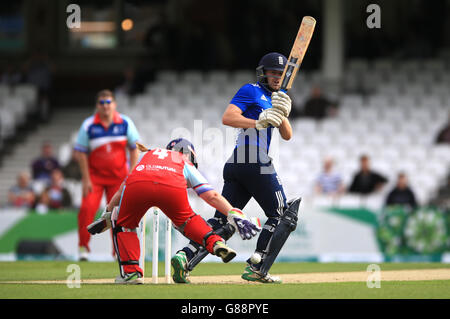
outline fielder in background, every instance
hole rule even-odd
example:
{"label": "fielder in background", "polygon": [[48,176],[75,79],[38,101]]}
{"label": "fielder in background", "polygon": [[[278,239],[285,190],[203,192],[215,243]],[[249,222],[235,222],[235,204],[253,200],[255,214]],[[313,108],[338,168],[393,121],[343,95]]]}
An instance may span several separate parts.
{"label": "fielder in background", "polygon": [[[281,91],[281,76],[286,64],[286,57],[281,54],[274,52],[262,57],[256,70],[257,83],[243,85],[232,99],[223,116],[222,120],[223,124],[239,129],[235,148],[232,155],[224,166],[223,174],[224,182],[222,194],[235,208],[243,209],[252,197],[256,200],[268,218],[259,236],[254,254],[247,260],[248,264],[242,276],[243,280],[267,283],[281,283],[280,277],[271,276],[268,272],[275,259],[290,233],[295,228],[297,220],[297,212],[300,199],[287,203],[283,187],[268,154],[274,128],[278,128],[281,136],[284,140],[289,140],[292,135],[292,129],[288,119],[291,108],[291,100],[285,92]],[[173,279],[176,283],[189,283],[188,274],[208,253],[195,243],[191,242],[172,258],[175,273],[183,275]],[[214,218],[207,220],[213,229],[227,240],[233,235],[233,231],[228,227],[227,218],[217,210]]]}
{"label": "fielder in background", "polygon": [[[243,239],[250,239],[255,236],[260,229],[246,218],[242,211],[231,206],[229,202],[213,189],[207,181],[197,169],[197,163],[194,146],[187,140],[180,138],[170,142],[165,149],[157,148],[150,150],[139,144],[139,148],[146,153],[141,159],[136,167],[124,181],[119,190],[108,204],[104,213],[100,219],[87,227],[92,234],[100,233],[111,227],[113,228],[114,245],[120,268],[120,274],[116,279],[116,283],[125,284],[143,284],[143,269],[139,268],[140,250],[140,244],[137,232],[140,221],[150,207],[158,207],[173,223],[174,227],[189,239],[202,246],[210,253],[220,257],[225,263],[236,257],[236,252],[225,245],[223,238],[216,234],[201,216],[194,213],[188,201],[187,188],[191,188],[207,203],[221,212],[226,220],[238,231]],[[120,207],[111,214],[115,205]],[[179,274],[174,273],[174,278],[178,278]]]}
{"label": "fielder in background", "polygon": [[[139,154],[135,144],[140,138],[134,123],[130,118],[116,111],[117,107],[113,92],[107,90],[102,90],[96,96],[96,113],[85,120],[81,125],[74,148],[82,176],[82,201],[78,216],[79,252],[79,259],[84,261],[88,259],[90,235],[86,228],[94,219],[96,213],[99,208],[103,194],[106,194],[107,201],[110,201],[126,176],[136,164]],[[127,160],[127,148],[129,152],[129,166]]]}

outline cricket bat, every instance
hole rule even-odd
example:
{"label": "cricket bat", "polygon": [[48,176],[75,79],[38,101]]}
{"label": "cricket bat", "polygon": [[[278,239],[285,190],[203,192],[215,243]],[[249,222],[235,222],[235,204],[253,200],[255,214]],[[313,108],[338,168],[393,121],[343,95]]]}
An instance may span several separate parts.
{"label": "cricket bat", "polygon": [[302,17],[303,18],[292,48],[286,65],[281,78],[281,89],[286,91],[291,89],[294,80],[296,76],[298,70],[302,62],[308,47],[314,31],[316,21],[313,17],[309,16]]}

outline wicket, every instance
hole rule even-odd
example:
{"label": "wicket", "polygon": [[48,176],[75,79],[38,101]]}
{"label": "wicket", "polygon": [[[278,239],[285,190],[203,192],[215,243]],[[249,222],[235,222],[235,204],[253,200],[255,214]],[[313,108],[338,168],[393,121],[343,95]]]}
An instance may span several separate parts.
{"label": "wicket", "polygon": [[[152,249],[152,283],[157,284],[158,282],[158,271],[159,249],[159,236],[160,220],[159,216],[161,211],[156,207],[152,207],[150,210],[153,217],[153,226]],[[170,262],[171,256],[171,232],[172,224],[170,219],[166,217],[165,228],[165,282],[171,284],[171,266]],[[145,257],[146,253],[145,244],[146,213],[143,217],[140,224],[140,239],[141,251],[140,262],[140,266],[144,271],[145,265]]]}

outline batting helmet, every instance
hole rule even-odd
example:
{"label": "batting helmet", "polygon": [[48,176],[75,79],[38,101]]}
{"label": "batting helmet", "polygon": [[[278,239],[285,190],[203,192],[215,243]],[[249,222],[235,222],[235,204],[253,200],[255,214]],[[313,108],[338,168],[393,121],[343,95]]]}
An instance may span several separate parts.
{"label": "batting helmet", "polygon": [[283,72],[287,62],[287,58],[282,54],[276,52],[272,52],[263,56],[260,61],[256,70],[256,77],[258,82],[270,90],[268,86],[267,80],[267,76],[265,75],[265,71],[270,70],[280,71]]}
{"label": "batting helmet", "polygon": [[179,152],[187,155],[192,163],[198,169],[198,165],[195,151],[194,147],[192,143],[186,139],[182,138],[178,138],[171,141],[170,141],[166,147],[166,149]]}

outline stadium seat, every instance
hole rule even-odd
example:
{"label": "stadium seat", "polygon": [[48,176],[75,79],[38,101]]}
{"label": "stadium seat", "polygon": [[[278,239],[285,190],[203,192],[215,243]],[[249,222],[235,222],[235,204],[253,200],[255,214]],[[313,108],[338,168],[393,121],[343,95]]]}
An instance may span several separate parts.
{"label": "stadium seat", "polygon": [[[186,84],[191,85],[195,83],[199,85],[203,84],[204,80],[204,77],[202,72],[197,70],[188,70],[183,72],[182,72],[180,76],[180,81],[185,83],[182,84]],[[182,83],[178,82],[177,85],[181,84]]]}
{"label": "stadium seat", "polygon": [[314,133],[316,130],[317,125],[316,121],[315,121],[311,119],[298,119],[292,123],[293,129],[298,132],[305,133]]}
{"label": "stadium seat", "polygon": [[254,71],[246,70],[239,70],[232,72],[230,78],[231,81],[237,83],[241,83],[242,86],[245,83],[253,83],[255,79],[255,73]]}
{"label": "stadium seat", "polygon": [[178,76],[178,72],[170,70],[165,70],[157,73],[156,77],[156,81],[159,82],[161,82],[172,85],[177,83],[179,79]]}
{"label": "stadium seat", "polygon": [[207,73],[205,77],[205,82],[210,83],[220,87],[226,85],[229,81],[230,76],[228,71],[222,70],[212,70]]}
{"label": "stadium seat", "polygon": [[15,97],[9,96],[11,97],[4,98],[3,101],[4,108],[10,112],[14,114],[15,122],[19,125],[25,123],[26,119],[27,111],[26,106],[26,102],[23,98],[19,97]]}
{"label": "stadium seat", "polygon": [[11,92],[11,90],[9,86],[4,84],[0,84],[0,100],[1,100],[9,96],[10,96]]}
{"label": "stadium seat", "polygon": [[57,157],[60,164],[62,166],[66,165],[70,160],[72,155],[72,146],[70,143],[66,142],[61,145],[58,150],[58,157]]}
{"label": "stadium seat", "polygon": [[0,107],[0,136],[2,140],[11,137],[15,134],[16,130],[16,121],[13,113],[3,107]]}
{"label": "stadium seat", "polygon": [[363,59],[352,59],[347,62],[346,69],[348,72],[363,73],[364,73],[369,70],[369,64],[367,60]]}

